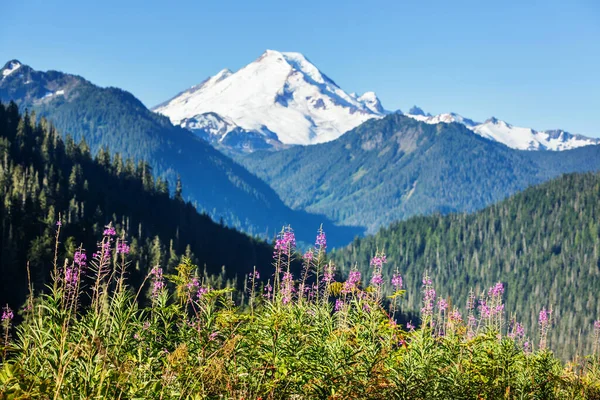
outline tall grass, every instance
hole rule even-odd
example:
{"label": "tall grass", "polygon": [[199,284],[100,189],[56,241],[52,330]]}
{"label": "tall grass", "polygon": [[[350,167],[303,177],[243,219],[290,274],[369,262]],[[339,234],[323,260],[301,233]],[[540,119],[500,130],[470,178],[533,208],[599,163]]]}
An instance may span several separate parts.
{"label": "tall grass", "polygon": [[[528,339],[521,325],[512,317],[506,317],[502,302],[503,287],[501,282],[479,296],[472,295],[463,313],[436,293],[428,276],[423,277],[423,306],[420,320],[401,325],[396,322],[402,307],[402,278],[396,274],[390,283],[381,280],[381,270],[386,261],[384,253],[372,258],[373,276],[363,278],[355,268],[343,282],[336,279],[335,266],[327,260],[325,234],[319,230],[315,247],[301,256],[295,252],[295,238],[292,229],[284,229],[275,243],[273,273],[255,270],[247,279],[245,305],[234,302],[234,288],[209,287],[208,280],[198,275],[198,269],[185,257],[173,275],[164,275],[160,266],[152,266],[143,286],[136,291],[127,285],[127,242],[108,225],[95,253],[90,258],[81,248],[68,260],[54,260],[53,282],[45,294],[30,297],[21,311],[23,321],[13,328],[13,310],[3,309],[0,378],[1,398],[118,398],[221,398],[244,399],[307,398],[351,399],[596,399],[600,398],[600,368],[599,353],[600,325],[596,326],[595,353],[565,365],[552,355],[546,336],[552,324],[552,314],[544,308],[540,315],[542,337]],[[303,271],[293,276],[293,258],[302,257]]]}

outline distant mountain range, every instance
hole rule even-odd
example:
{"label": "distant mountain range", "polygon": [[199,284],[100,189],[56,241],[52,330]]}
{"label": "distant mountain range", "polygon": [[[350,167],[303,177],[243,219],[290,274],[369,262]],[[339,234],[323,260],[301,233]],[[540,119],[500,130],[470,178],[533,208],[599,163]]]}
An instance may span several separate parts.
{"label": "distant mountain range", "polygon": [[[105,145],[127,157],[148,161],[156,173],[173,183],[179,174],[184,184],[184,192],[214,219],[255,234],[270,235],[283,224],[293,224],[301,237],[309,238],[322,221],[339,244],[346,244],[366,227],[370,233],[392,222],[419,214],[459,212],[479,209],[525,188],[566,172],[600,170],[600,146],[586,146],[598,140],[561,132],[536,132],[491,119],[482,124],[455,114],[428,115],[416,106],[406,114],[386,112],[375,95],[370,93],[360,96],[346,93],[300,54],[267,51],[259,59],[235,73],[224,71],[157,108],[181,126],[173,126],[166,117],[150,111],[130,93],[114,88],[100,88],[80,77],[55,71],[39,72],[13,59],[1,70],[0,101],[14,100],[22,109],[28,107],[51,120],[61,132],[70,134],[77,140],[85,139],[94,153]],[[244,168],[208,144],[207,140],[236,159]],[[565,151],[516,151],[524,148],[535,150],[569,150]]]}
{"label": "distant mountain range", "polygon": [[[335,140],[347,131],[372,118],[381,118],[391,112],[385,110],[374,92],[368,92],[360,96],[353,93],[348,94],[323,73],[302,54],[268,50],[257,59],[236,72],[225,69],[195,86],[178,94],[173,98],[153,108],[157,112],[169,117],[174,124],[188,129],[222,149],[239,153],[268,149],[278,150],[294,145],[310,145]],[[434,115],[426,114],[418,107],[414,107],[405,115],[430,124],[456,122],[461,123],[478,135],[520,150],[565,150],[600,143],[600,139],[590,138],[580,135],[575,135],[559,129],[541,132],[528,128],[517,127],[492,117],[482,124],[454,113]]]}
{"label": "distant mountain range", "polygon": [[333,232],[338,232],[340,243],[346,243],[363,230],[334,227],[326,218],[290,209],[267,184],[187,130],[172,125],[167,118],[152,112],[130,93],[117,88],[101,88],[79,76],[53,71],[37,71],[16,60],[11,60],[0,71],[0,102],[14,101],[23,110],[27,108],[49,119],[63,135],[69,134],[77,141],[85,139],[94,154],[105,146],[125,157],[147,161],[156,175],[167,178],[173,188],[178,175],[182,178],[184,192],[197,206],[199,210],[207,213],[214,219],[250,233],[271,236],[285,224],[293,224],[299,236],[311,240],[316,230],[322,222]]}
{"label": "distant mountain range", "polygon": [[332,142],[307,146],[300,146],[276,152],[262,151],[236,157],[242,164],[269,183],[290,207],[326,215],[340,224],[367,226],[369,232],[374,233],[381,227],[410,216],[475,210],[496,202],[529,186],[568,172],[596,171],[600,169],[600,146],[588,146],[566,151],[519,151],[477,135],[460,123],[429,124],[401,114],[392,114],[383,118],[371,119]]}
{"label": "distant mountain range", "polygon": [[462,124],[475,133],[483,137],[506,145],[514,149],[523,150],[550,150],[557,151],[566,150],[591,145],[596,145],[600,143],[600,139],[596,138],[591,138],[581,135],[572,134],[559,129],[555,130],[541,131],[536,131],[530,128],[517,127],[493,117],[482,123],[479,123],[455,113],[449,113],[434,115],[426,114],[419,108],[415,106],[406,115],[417,120],[430,124],[445,123],[449,123],[456,122]]}

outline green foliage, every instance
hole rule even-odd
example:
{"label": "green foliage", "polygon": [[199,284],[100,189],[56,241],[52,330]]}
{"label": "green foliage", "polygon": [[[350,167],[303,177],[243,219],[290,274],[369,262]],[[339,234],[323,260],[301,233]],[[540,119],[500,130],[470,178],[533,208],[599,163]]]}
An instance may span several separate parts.
{"label": "green foliage", "polygon": [[[591,334],[593,319],[600,316],[600,304],[595,296],[600,290],[600,175],[590,173],[566,175],[538,186],[530,188],[504,201],[472,214],[437,215],[412,218],[392,225],[373,236],[355,240],[349,247],[333,253],[332,257],[345,273],[356,263],[365,266],[378,250],[386,252],[388,263],[384,271],[385,280],[390,278],[396,269],[402,274],[408,292],[405,311],[417,312],[420,308],[420,299],[409,294],[418,292],[421,284],[420,278],[427,269],[435,278],[436,289],[452,294],[451,303],[460,306],[466,305],[471,286],[479,293],[496,282],[504,282],[506,289],[506,308],[509,313],[517,313],[530,334],[538,336],[537,317],[542,306],[553,306],[555,329],[551,331],[549,339],[564,360],[590,351],[592,343],[588,339]],[[367,268],[362,267],[363,274],[368,274]]]}
{"label": "green foliage", "polygon": [[251,171],[269,183],[290,207],[324,215],[341,224],[367,227],[369,234],[393,222],[413,216],[476,210],[501,200],[533,184],[537,184],[566,172],[594,171],[600,169],[600,147],[594,146],[559,152],[518,151],[480,137],[459,124],[444,124],[431,125],[394,113],[382,119],[368,121],[332,142],[310,146],[300,146],[277,152],[259,152],[239,157],[239,161]]}
{"label": "green foliage", "polygon": [[[299,290],[286,302],[286,276],[276,279],[282,283],[264,298],[251,311],[233,303],[232,289],[209,288],[193,274],[198,268],[186,260],[177,269],[178,274],[171,277],[178,285],[174,293],[165,287],[161,267],[154,267],[145,280],[152,290],[151,302],[145,307],[140,307],[136,296],[127,285],[123,274],[113,273],[127,267],[127,259],[112,260],[118,245],[109,231],[101,241],[110,251],[95,257],[85,270],[91,285],[67,278],[67,268],[77,268],[77,264],[67,261],[64,268],[55,266],[53,290],[29,302],[23,313],[24,320],[9,337],[10,319],[3,320],[4,336],[0,349],[5,351],[0,367],[0,397],[8,399],[25,398],[257,398],[391,399],[595,399],[600,395],[600,359],[598,353],[565,366],[547,350],[527,350],[521,341],[503,335],[503,331],[480,329],[470,333],[461,319],[447,319],[439,314],[433,331],[427,324],[417,330],[404,331],[384,310],[377,290],[366,291],[359,285],[348,291],[347,281],[337,297],[335,311],[325,294],[332,293],[330,280],[318,281],[310,291]],[[288,245],[284,250],[279,249],[284,261],[275,265],[276,272],[287,265]],[[309,275],[315,279],[319,263],[308,263]],[[299,289],[306,283],[304,279],[291,284]],[[258,288],[253,286],[249,289],[253,296]],[[87,305],[79,302],[91,298]]]}

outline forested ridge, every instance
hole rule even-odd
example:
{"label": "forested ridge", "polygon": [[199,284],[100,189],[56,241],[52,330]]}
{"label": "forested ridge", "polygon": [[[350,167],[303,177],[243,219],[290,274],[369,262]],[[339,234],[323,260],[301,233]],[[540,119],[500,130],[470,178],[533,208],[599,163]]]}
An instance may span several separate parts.
{"label": "forested ridge", "polygon": [[48,279],[54,251],[54,236],[57,220],[62,222],[61,242],[65,245],[66,254],[60,254],[70,259],[81,244],[90,256],[96,249],[96,241],[106,224],[113,223],[120,235],[124,232],[130,246],[131,282],[135,287],[152,266],[161,265],[171,272],[185,254],[210,274],[219,274],[224,265],[228,279],[250,272],[255,265],[268,265],[271,261],[272,247],[267,243],[213,222],[208,215],[198,213],[191,203],[184,201],[180,182],[170,190],[167,182],[159,177],[155,178],[149,165],[142,161],[135,163],[117,153],[111,156],[108,148],[102,148],[94,158],[85,139],[77,143],[68,136],[64,141],[56,129],[43,118],[39,119],[32,113],[19,114],[18,106],[12,103],[7,105],[0,104],[0,173],[2,201],[0,205],[1,230],[0,235],[0,304],[9,303],[15,308],[21,305],[27,292],[26,266],[29,262],[34,288],[41,291]]}
{"label": "forested ridge", "polygon": [[430,125],[399,114],[393,114],[381,119],[368,121],[331,142],[309,146],[300,146],[276,152],[259,152],[237,157],[242,164],[269,183],[290,207],[323,214],[338,223],[366,227],[370,234],[396,221],[418,215],[470,211],[474,211],[499,201],[531,185],[538,184],[564,173],[595,171],[600,169],[600,146],[592,146],[566,151],[520,151],[480,137],[458,123]]}
{"label": "forested ridge", "polygon": [[541,185],[529,188],[506,200],[475,213],[414,217],[381,230],[376,235],[357,239],[348,247],[335,252],[332,257],[345,272],[356,263],[363,267],[362,272],[368,274],[368,261],[378,250],[386,253],[388,262],[383,272],[389,277],[397,270],[403,275],[408,295],[404,311],[416,311],[420,309],[419,291],[423,274],[428,271],[440,293],[453,293],[448,302],[464,308],[471,288],[475,289],[477,295],[495,282],[504,282],[507,315],[516,312],[533,337],[537,336],[537,318],[541,306],[553,307],[555,328],[550,332],[551,347],[565,358],[591,350],[590,340],[594,319],[600,317],[600,303],[597,296],[600,291],[600,174],[595,173],[565,175]]}

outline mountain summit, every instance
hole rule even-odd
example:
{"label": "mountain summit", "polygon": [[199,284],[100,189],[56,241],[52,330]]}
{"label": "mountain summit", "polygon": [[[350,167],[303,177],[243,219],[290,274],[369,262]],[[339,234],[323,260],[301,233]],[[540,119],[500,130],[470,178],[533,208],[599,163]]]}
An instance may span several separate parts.
{"label": "mountain summit", "polygon": [[[156,106],[153,110],[170,118],[173,123],[187,128],[214,142],[223,143],[231,132],[235,131],[242,142],[229,143],[229,147],[236,146],[243,151],[254,151],[258,138],[271,147],[295,144],[305,145],[331,141],[369,119],[381,117],[386,113],[375,93],[368,92],[360,96],[346,93],[331,79],[324,74],[301,53],[267,50],[256,60],[234,73],[224,70],[162,104]],[[217,118],[219,122],[218,130],[214,128]],[[253,143],[247,143],[248,138],[252,138]]]}

